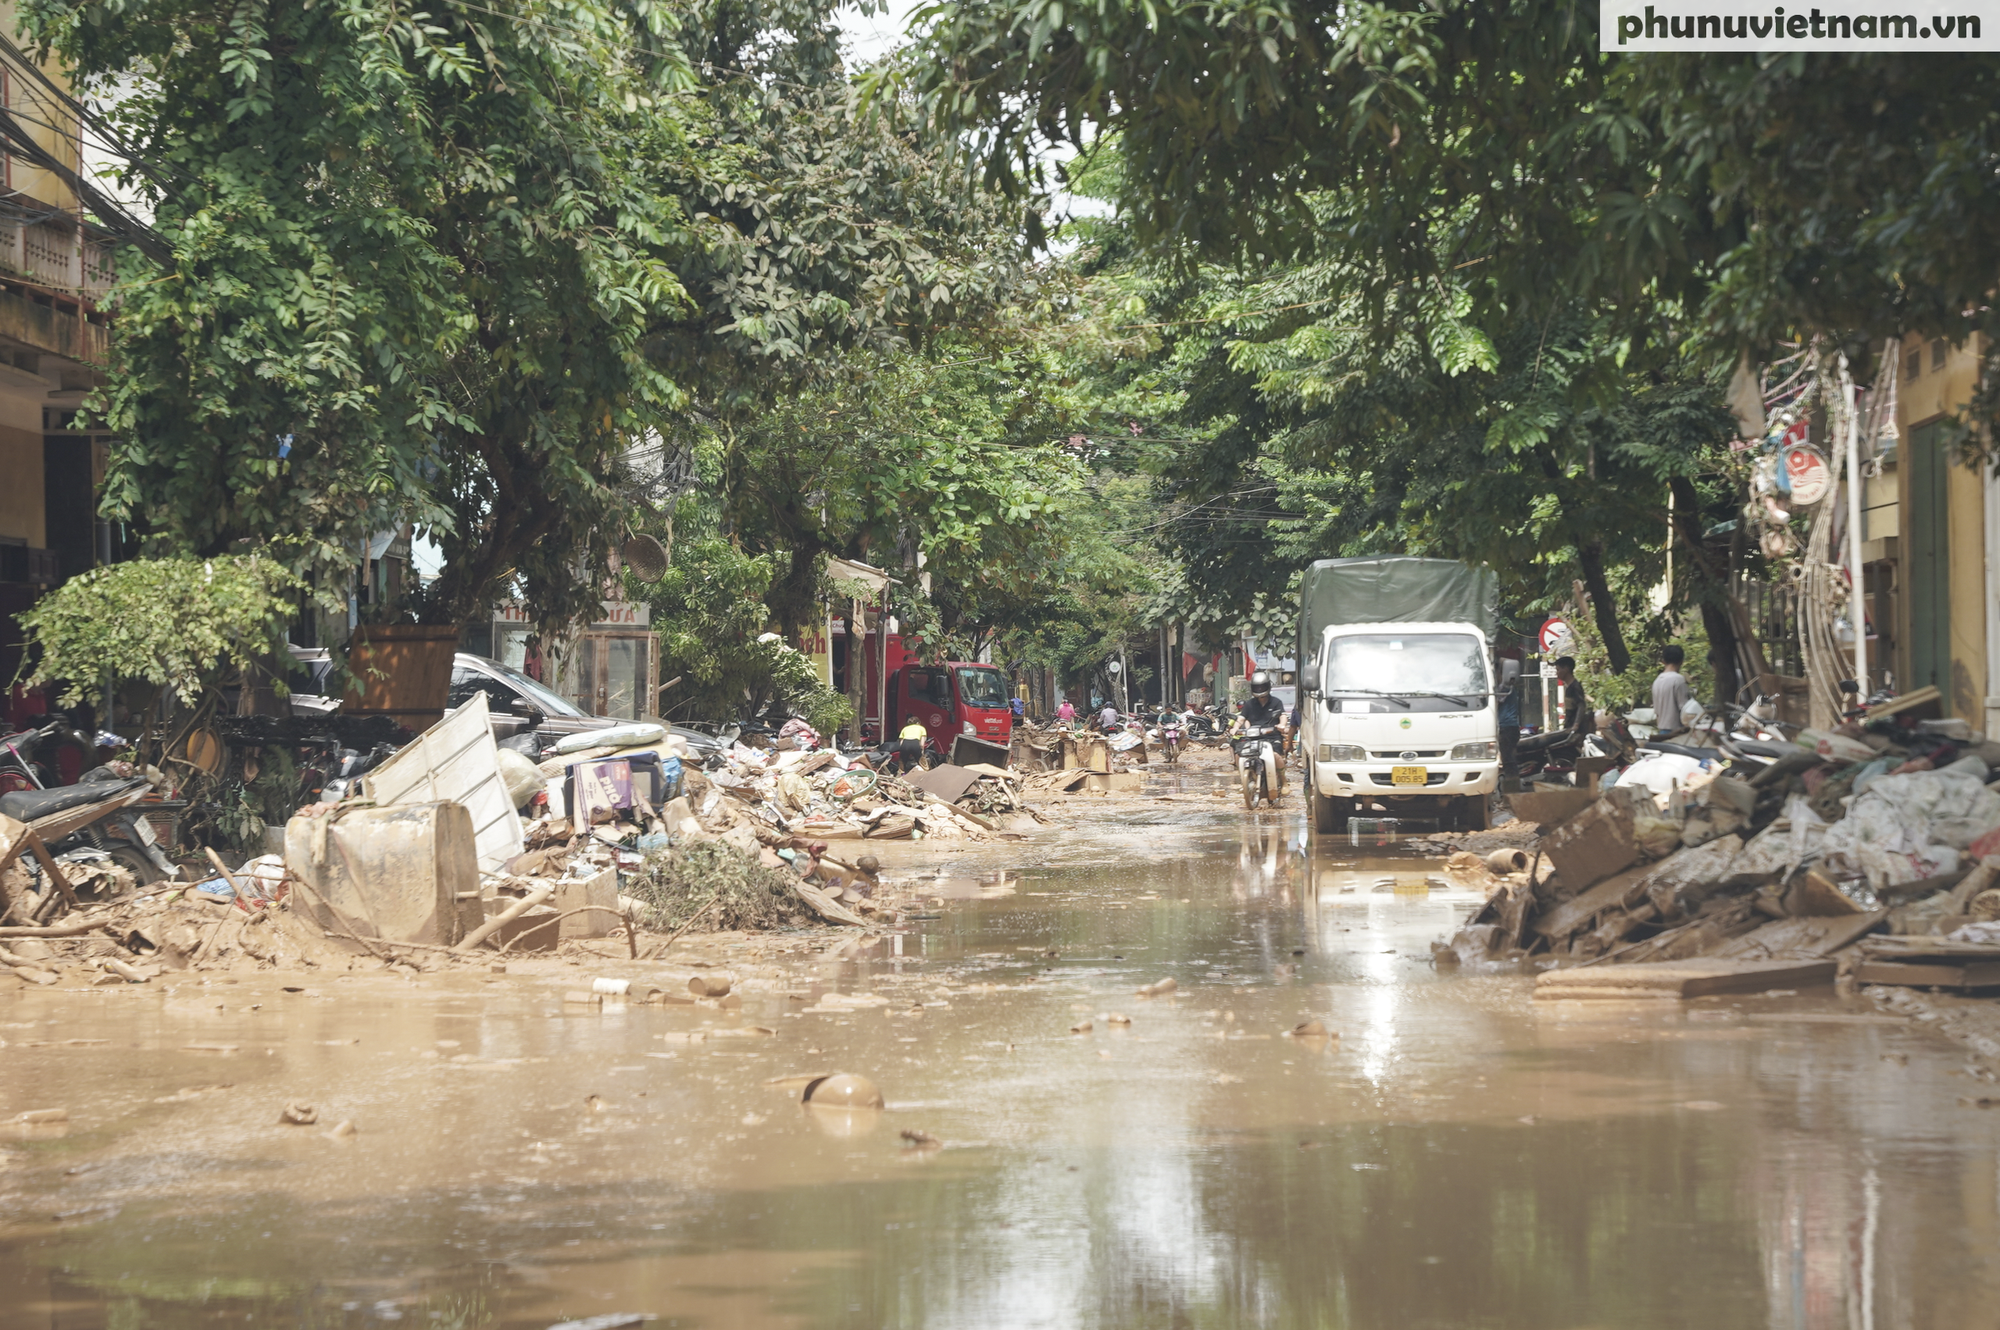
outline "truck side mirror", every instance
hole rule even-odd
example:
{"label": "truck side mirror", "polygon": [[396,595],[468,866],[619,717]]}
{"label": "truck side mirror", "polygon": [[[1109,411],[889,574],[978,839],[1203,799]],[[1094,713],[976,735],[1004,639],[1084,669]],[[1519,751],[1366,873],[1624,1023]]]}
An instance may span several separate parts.
{"label": "truck side mirror", "polygon": [[1304,663],[1297,676],[1298,685],[1302,695],[1317,696],[1320,692],[1320,669],[1318,660],[1312,660]]}

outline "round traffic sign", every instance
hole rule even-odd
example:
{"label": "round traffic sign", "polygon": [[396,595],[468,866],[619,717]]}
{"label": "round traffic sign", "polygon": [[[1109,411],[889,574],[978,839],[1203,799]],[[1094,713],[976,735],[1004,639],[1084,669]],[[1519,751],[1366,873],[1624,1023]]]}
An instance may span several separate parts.
{"label": "round traffic sign", "polygon": [[1832,488],[1833,478],[1831,469],[1825,457],[1815,448],[1801,444],[1786,448],[1781,455],[1785,475],[1789,481],[1791,502],[1796,506],[1810,506],[1821,500]]}
{"label": "round traffic sign", "polygon": [[1544,622],[1539,631],[1539,642],[1543,655],[1560,654],[1568,651],[1574,646],[1574,633],[1564,618],[1552,616]]}

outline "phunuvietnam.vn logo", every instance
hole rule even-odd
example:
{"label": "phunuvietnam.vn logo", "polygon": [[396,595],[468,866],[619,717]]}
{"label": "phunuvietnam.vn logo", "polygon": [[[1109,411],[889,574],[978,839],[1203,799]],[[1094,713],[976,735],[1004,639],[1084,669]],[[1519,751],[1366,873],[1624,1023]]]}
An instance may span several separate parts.
{"label": "phunuvietnam.vn logo", "polygon": [[1757,4],[1600,0],[1600,49],[1607,51],[1729,52],[1734,51],[1855,51],[1951,53],[2000,50],[2000,0],[1959,0],[1918,10],[1905,0],[1823,0],[1819,3]]}

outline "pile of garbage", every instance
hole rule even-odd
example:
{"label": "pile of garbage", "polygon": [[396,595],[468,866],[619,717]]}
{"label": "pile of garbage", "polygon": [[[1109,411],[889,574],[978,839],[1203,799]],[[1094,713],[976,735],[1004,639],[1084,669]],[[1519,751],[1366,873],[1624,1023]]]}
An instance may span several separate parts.
{"label": "pile of garbage", "polygon": [[989,838],[1026,810],[1013,772],[997,767],[944,767],[900,777],[784,737],[765,750],[739,744],[698,764],[684,740],[659,726],[632,726],[577,742],[542,763],[493,741],[483,696],[477,696],[362,777],[343,799],[301,807],[284,828],[282,849],[230,868],[213,850],[198,873],[183,863],[172,880],[140,883],[130,867],[108,856],[69,858],[66,873],[50,873],[34,824],[0,822],[0,970],[32,983],[55,982],[60,970],[84,963],[116,982],[144,982],[173,970],[254,963],[346,966],[362,959],[421,967],[614,939],[631,956],[658,954],[684,931],[868,924],[897,915],[874,854],[833,850],[841,841]]}
{"label": "pile of garbage", "polygon": [[1837,961],[1861,983],[1909,983],[1972,990],[1987,986],[1973,962],[2000,959],[2000,747],[1960,723],[1889,718],[1828,732],[1807,731],[1778,754],[1707,763],[1681,756],[1672,772],[1636,764],[1601,794],[1545,786],[1513,798],[1517,815],[1543,824],[1540,850],[1526,866],[1455,863],[1459,873],[1488,871],[1489,898],[1438,953],[1440,960],[1471,964],[1526,961],[1543,968],[1537,995],[1579,996],[1587,989],[1627,995],[1655,985],[1671,988],[1664,970],[1651,977],[1582,977],[1574,971],[1593,967],[1699,962],[1707,991],[1724,991],[1732,967],[1749,983],[1765,982],[1780,963],[1805,964],[1799,976],[1833,978]]}

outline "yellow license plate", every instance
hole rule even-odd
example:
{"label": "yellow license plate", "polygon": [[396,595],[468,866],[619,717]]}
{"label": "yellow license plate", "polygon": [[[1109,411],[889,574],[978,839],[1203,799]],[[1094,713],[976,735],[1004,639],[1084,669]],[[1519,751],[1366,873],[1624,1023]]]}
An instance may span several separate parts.
{"label": "yellow license plate", "polygon": [[1391,772],[1392,784],[1398,786],[1424,786],[1428,779],[1428,768],[1421,766],[1393,766]]}

